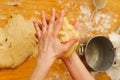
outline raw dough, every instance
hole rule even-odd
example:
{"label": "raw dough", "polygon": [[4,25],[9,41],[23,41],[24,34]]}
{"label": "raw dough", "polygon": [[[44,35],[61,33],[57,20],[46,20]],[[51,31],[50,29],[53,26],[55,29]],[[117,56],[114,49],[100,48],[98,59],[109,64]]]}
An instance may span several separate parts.
{"label": "raw dough", "polygon": [[7,24],[4,26],[6,27],[0,28],[0,68],[13,68],[21,64],[25,59],[34,54],[37,54],[37,46],[36,44],[37,40],[34,36],[35,32],[34,26],[32,22],[32,20],[25,20],[21,15],[17,15],[15,16],[9,20]]}
{"label": "raw dough", "polygon": [[[62,27],[59,33],[59,37],[60,41],[64,43],[65,42],[70,40],[74,38],[79,38],[79,32],[72,26],[74,25],[71,25],[66,17],[65,16],[64,21]],[[76,43],[62,56],[64,57],[68,57],[74,52],[78,45],[78,43]]]}
{"label": "raw dough", "polygon": [[79,34],[77,30],[72,26],[74,25],[71,25],[66,17],[65,16],[63,24],[59,33],[59,38],[61,42],[65,42],[70,40],[71,39],[75,38],[79,38]]}

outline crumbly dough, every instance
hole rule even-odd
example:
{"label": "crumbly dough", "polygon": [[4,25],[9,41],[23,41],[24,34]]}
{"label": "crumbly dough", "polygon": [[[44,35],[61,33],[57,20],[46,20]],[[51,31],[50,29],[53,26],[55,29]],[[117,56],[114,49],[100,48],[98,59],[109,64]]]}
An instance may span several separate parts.
{"label": "crumbly dough", "polygon": [[[22,15],[17,15],[8,20],[8,23],[4,26],[6,27],[0,28],[0,68],[14,68],[16,67],[25,61],[28,57],[37,55],[38,53],[38,49],[37,40],[34,35],[36,32],[34,28],[33,22],[32,18],[31,20],[25,20]],[[65,42],[70,40],[71,39],[75,37],[78,37],[78,33],[71,24],[70,25],[67,19],[68,18],[64,18],[64,22],[62,27],[59,33],[59,38],[61,42]],[[67,53],[65,53],[64,57],[68,57],[75,49],[77,45],[78,44],[74,44]]]}
{"label": "crumbly dough", "polygon": [[[63,43],[68,41],[74,38],[79,38],[79,32],[72,26],[74,25],[71,25],[66,17],[65,16],[64,21],[62,27],[59,33],[59,38],[62,43],[63,41]],[[78,43],[76,43],[62,56],[64,57],[68,57],[69,56],[74,52],[78,45]]]}
{"label": "crumbly dough", "polygon": [[32,55],[38,54],[37,53],[37,46],[36,44],[37,40],[34,36],[35,32],[34,26],[32,22],[32,18],[31,20],[25,20],[21,15],[17,15],[15,16],[8,21],[8,23],[4,26],[6,27],[0,28],[0,68],[13,68],[19,65],[27,58]]}

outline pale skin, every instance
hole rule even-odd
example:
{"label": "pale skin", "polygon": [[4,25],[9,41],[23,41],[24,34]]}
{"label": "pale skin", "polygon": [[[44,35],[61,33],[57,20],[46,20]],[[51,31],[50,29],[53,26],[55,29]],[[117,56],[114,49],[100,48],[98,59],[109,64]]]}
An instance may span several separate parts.
{"label": "pale skin", "polygon": [[[55,26],[54,23],[55,25],[56,16],[55,9],[52,9],[52,14],[50,15],[52,15],[49,21],[49,24],[46,20],[45,14],[42,10],[41,15],[41,19],[42,23],[37,22],[39,21],[34,21],[34,25],[36,30],[36,34],[38,39],[39,49],[39,53],[36,65],[31,76],[29,80],[45,80],[47,73],[54,61],[55,60],[59,58],[61,58],[62,55],[67,51],[68,51],[71,46],[79,40],[79,39],[75,38],[77,39],[72,39],[69,41],[63,44],[64,43],[61,43],[58,37],[58,34],[61,28],[63,21],[64,15],[64,11],[61,11],[60,17],[58,19],[57,17],[57,22]],[[73,53],[70,57],[62,59],[64,63],[65,63],[73,79],[74,80],[94,80],[94,79],[87,70],[84,66],[79,58],[76,53]],[[76,28],[76,25],[75,26]]]}

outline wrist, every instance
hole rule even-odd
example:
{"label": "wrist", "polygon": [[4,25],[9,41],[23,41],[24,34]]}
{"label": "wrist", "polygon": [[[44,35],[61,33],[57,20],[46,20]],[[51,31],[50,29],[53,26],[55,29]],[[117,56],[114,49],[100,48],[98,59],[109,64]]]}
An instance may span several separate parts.
{"label": "wrist", "polygon": [[48,56],[43,55],[45,56],[41,55],[43,56],[40,56],[38,57],[36,65],[34,70],[30,78],[30,80],[44,80],[49,70],[55,59],[56,58],[52,58]]}
{"label": "wrist", "polygon": [[48,65],[52,65],[53,61],[54,63],[55,57],[53,57],[45,53],[41,53],[40,57],[39,55],[37,61],[37,65],[46,64],[48,67]]}
{"label": "wrist", "polygon": [[66,58],[62,58],[63,62],[65,63],[69,63],[73,61],[75,59],[76,61],[76,57],[78,57],[76,53],[74,52],[72,55]]}
{"label": "wrist", "polygon": [[71,75],[74,80],[81,80],[79,79],[84,80],[94,80],[94,79],[87,69],[82,62],[79,57],[76,53],[73,53],[71,56],[65,59],[63,59],[63,61],[66,65],[66,66],[68,69]]}

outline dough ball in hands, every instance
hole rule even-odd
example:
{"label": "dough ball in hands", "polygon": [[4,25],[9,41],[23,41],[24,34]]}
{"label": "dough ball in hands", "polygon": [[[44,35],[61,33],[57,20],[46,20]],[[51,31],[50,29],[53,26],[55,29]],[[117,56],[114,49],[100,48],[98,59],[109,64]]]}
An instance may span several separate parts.
{"label": "dough ball in hands", "polygon": [[[59,33],[59,38],[62,43],[64,43],[74,38],[79,38],[79,32],[75,29],[73,25],[71,25],[66,17],[65,16],[63,23],[63,24]],[[78,45],[78,42],[76,43],[72,46],[71,47],[63,56],[64,57],[69,57],[76,49]]]}
{"label": "dough ball in hands", "polygon": [[4,26],[6,27],[0,28],[0,68],[13,68],[19,65],[24,61],[30,56],[32,56],[38,53],[37,51],[38,47],[36,43],[37,41],[37,40],[34,35],[35,33],[34,24],[33,26],[33,21],[31,20],[25,20],[22,15],[17,15],[8,20],[8,23]]}

